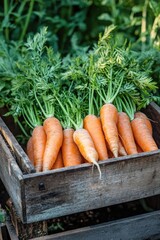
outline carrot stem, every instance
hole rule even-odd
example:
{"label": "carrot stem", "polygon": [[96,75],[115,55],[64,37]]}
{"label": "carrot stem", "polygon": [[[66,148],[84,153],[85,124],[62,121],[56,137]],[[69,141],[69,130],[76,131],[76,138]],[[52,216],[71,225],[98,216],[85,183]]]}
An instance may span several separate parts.
{"label": "carrot stem", "polygon": [[[5,18],[7,16],[8,12],[8,0],[4,0],[4,12]],[[5,34],[6,40],[8,43],[9,39],[9,30],[7,26],[5,29]]]}
{"label": "carrot stem", "polygon": [[28,107],[26,104],[24,108],[23,106],[22,114],[26,122],[31,129],[32,129],[37,126],[41,125],[41,122],[39,118],[38,113],[35,107],[30,105]]}
{"label": "carrot stem", "polygon": [[28,139],[29,137],[29,136],[22,125],[19,120],[17,120],[15,121],[19,124],[18,125],[23,133],[25,137],[26,136]]}
{"label": "carrot stem", "polygon": [[20,37],[20,41],[22,41],[27,31],[27,30],[31,16],[34,4],[35,0],[31,0],[30,3],[29,10],[27,15],[26,20],[24,24],[24,26]]}
{"label": "carrot stem", "polygon": [[45,95],[45,93],[41,98],[41,99],[43,102],[44,107],[43,105],[42,107],[42,105],[38,98],[36,93],[36,89],[34,87],[34,93],[35,99],[37,102],[39,106],[41,111],[45,118],[51,117],[54,116],[55,108],[54,104],[55,100],[53,96],[52,95],[50,96]]}

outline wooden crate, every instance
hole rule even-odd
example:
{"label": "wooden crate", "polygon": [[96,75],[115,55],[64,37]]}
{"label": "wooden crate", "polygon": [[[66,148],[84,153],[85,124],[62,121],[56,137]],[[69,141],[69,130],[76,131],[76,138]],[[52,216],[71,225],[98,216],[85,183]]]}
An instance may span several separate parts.
{"label": "wooden crate", "polygon": [[[146,153],[137,154],[130,156],[115,158],[99,162],[102,173],[102,180],[99,179],[99,174],[96,168],[93,169],[91,164],[86,163],[79,166],[63,168],[40,173],[35,173],[34,169],[25,153],[17,141],[4,122],[0,118],[0,150],[1,154],[0,161],[0,176],[13,202],[19,216],[23,223],[30,223],[67,215],[88,210],[130,201],[160,194],[160,150]],[[153,127],[153,134],[160,149],[160,109],[154,102],[147,107],[146,112],[149,118],[153,119],[152,123]]]}

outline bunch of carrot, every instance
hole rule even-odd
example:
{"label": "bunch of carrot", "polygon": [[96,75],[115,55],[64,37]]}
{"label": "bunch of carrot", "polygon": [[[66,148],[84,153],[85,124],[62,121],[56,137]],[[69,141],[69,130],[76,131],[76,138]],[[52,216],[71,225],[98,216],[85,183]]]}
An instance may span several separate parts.
{"label": "bunch of carrot", "polygon": [[144,113],[140,112],[136,112],[133,120],[130,122],[129,116],[124,112],[119,112],[113,104],[107,103],[100,108],[100,118],[93,114],[88,114],[83,120],[83,126],[75,130],[72,128],[63,129],[62,125],[58,119],[54,117],[50,117],[44,121],[43,126],[39,126],[34,129],[32,135],[27,144],[27,153],[30,159],[33,163],[35,165],[36,171],[44,171],[62,167],[78,165],[87,162],[92,163],[97,165],[97,162],[101,160],[106,160],[110,157],[115,157],[134,154],[141,152],[153,151],[158,149],[152,135],[152,126],[150,121]]}
{"label": "bunch of carrot", "polygon": [[110,36],[113,26],[105,31],[104,35],[100,37],[97,45],[85,55],[73,58],[69,57],[63,61],[59,54],[55,54],[52,48],[47,46],[47,33],[45,29],[38,34],[32,39],[30,38],[24,48],[23,54],[17,64],[15,76],[12,82],[12,92],[11,111],[17,119],[23,116],[25,125],[29,126],[28,132],[32,130],[27,146],[27,153],[34,165],[37,172],[50,170],[57,168],[77,165],[86,162],[96,165],[101,176],[101,172],[98,161],[105,160],[111,157],[117,157],[132,154],[136,154],[140,151],[148,151],[157,150],[157,146],[152,136],[152,132],[151,125],[148,118],[142,114],[136,112],[147,105],[152,99],[149,94],[156,89],[156,85],[139,64],[126,49],[117,47]]}

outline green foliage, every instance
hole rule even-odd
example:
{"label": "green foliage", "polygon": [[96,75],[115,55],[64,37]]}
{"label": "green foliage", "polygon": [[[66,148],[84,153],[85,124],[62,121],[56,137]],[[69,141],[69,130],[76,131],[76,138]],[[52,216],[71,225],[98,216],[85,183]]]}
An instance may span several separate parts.
{"label": "green foliage", "polygon": [[[130,0],[126,1],[120,0],[80,0],[68,1],[48,0],[44,1],[40,0],[22,1],[4,0],[0,7],[0,92],[0,107],[6,105],[10,110],[8,114],[12,114],[17,122],[22,115],[30,128],[42,122],[45,117],[57,114],[61,118],[65,125],[73,125],[73,121],[70,119],[66,122],[62,115],[63,110],[57,107],[57,98],[61,102],[63,107],[70,108],[69,112],[73,119],[78,121],[79,126],[84,115],[88,113],[94,113],[98,115],[99,107],[106,101],[115,103],[119,109],[130,110],[129,114],[133,115],[135,108],[139,109],[146,106],[149,102],[154,101],[160,104],[160,98],[158,86],[160,86],[160,41],[159,37],[160,23],[160,7],[156,0]],[[69,94],[72,99],[67,100]]]}
{"label": "green foliage", "polygon": [[160,9],[158,1],[154,0],[145,0],[141,1],[135,0],[126,0],[128,1],[120,0],[80,0],[68,1],[64,0],[60,1],[56,0],[48,0],[44,1],[40,0],[22,1],[4,0],[0,7],[0,13],[1,11],[0,20],[1,24],[0,29],[0,33],[5,36],[5,40],[8,42],[12,40],[17,41],[26,41],[28,35],[33,35],[40,30],[43,26],[48,26],[48,43],[57,51],[61,52],[62,55],[71,54],[82,54],[95,43],[97,42],[99,33],[103,32],[106,26],[113,24],[117,27],[115,37],[120,46],[126,40],[132,44],[135,48],[139,49],[144,48],[147,44],[159,45],[159,35],[158,37],[160,14]]}

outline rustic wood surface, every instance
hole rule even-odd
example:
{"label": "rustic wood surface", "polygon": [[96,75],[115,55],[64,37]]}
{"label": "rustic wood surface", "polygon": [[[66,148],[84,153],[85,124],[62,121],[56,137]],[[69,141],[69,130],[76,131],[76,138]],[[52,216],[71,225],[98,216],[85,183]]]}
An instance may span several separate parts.
{"label": "rustic wood surface", "polygon": [[[159,139],[160,133],[160,108],[157,104],[156,105],[153,101],[147,108],[143,110],[146,113],[150,120],[152,124],[153,130],[153,134],[155,139]],[[153,208],[154,209],[159,209],[160,207],[160,196],[153,196],[146,200],[146,201],[149,207]],[[160,142],[157,142],[157,143],[160,149]]]}
{"label": "rustic wood surface", "polygon": [[23,180],[23,175],[16,162],[9,149],[8,148],[1,135],[0,136],[0,150],[1,148],[0,157],[0,177],[7,191],[10,195],[21,218],[23,218],[25,217],[21,215],[23,215],[25,202],[22,200],[23,192],[23,184],[22,186]]}
{"label": "rustic wood surface", "polygon": [[100,224],[83,228],[57,234],[31,239],[32,240],[76,240],[99,240],[97,239],[104,240],[159,240],[160,238],[160,211],[154,211],[156,212],[148,213],[144,214],[124,219],[118,220],[111,222]]}
{"label": "rustic wood surface", "polygon": [[[2,225],[0,222],[0,240],[10,240],[10,236],[9,235],[5,224]],[[18,240],[18,239],[17,238],[17,240]]]}
{"label": "rustic wood surface", "polygon": [[13,226],[10,221],[8,221],[6,222],[6,226],[9,236],[10,236],[10,240],[19,240],[18,236],[17,235]]}
{"label": "rustic wood surface", "polygon": [[33,166],[28,158],[26,154],[22,148],[19,144],[16,139],[10,131],[2,119],[0,117],[0,132],[4,138],[7,142],[9,146],[15,155],[16,158],[19,165],[21,169],[24,173],[28,173],[35,172],[35,170]]}
{"label": "rustic wood surface", "polygon": [[17,235],[13,226],[10,221],[6,221],[6,222],[2,227],[0,223],[0,240],[19,240],[19,239]]}
{"label": "rustic wood surface", "polygon": [[131,156],[121,157],[100,162],[100,166],[102,173],[102,179],[99,179],[99,174],[96,168],[92,172],[92,165],[86,164],[79,166],[54,170],[42,173],[39,175],[38,173],[25,175],[24,178],[25,190],[26,212],[27,222],[33,222],[56,217],[98,208],[125,202],[160,194],[160,150],[148,153],[144,153]]}

